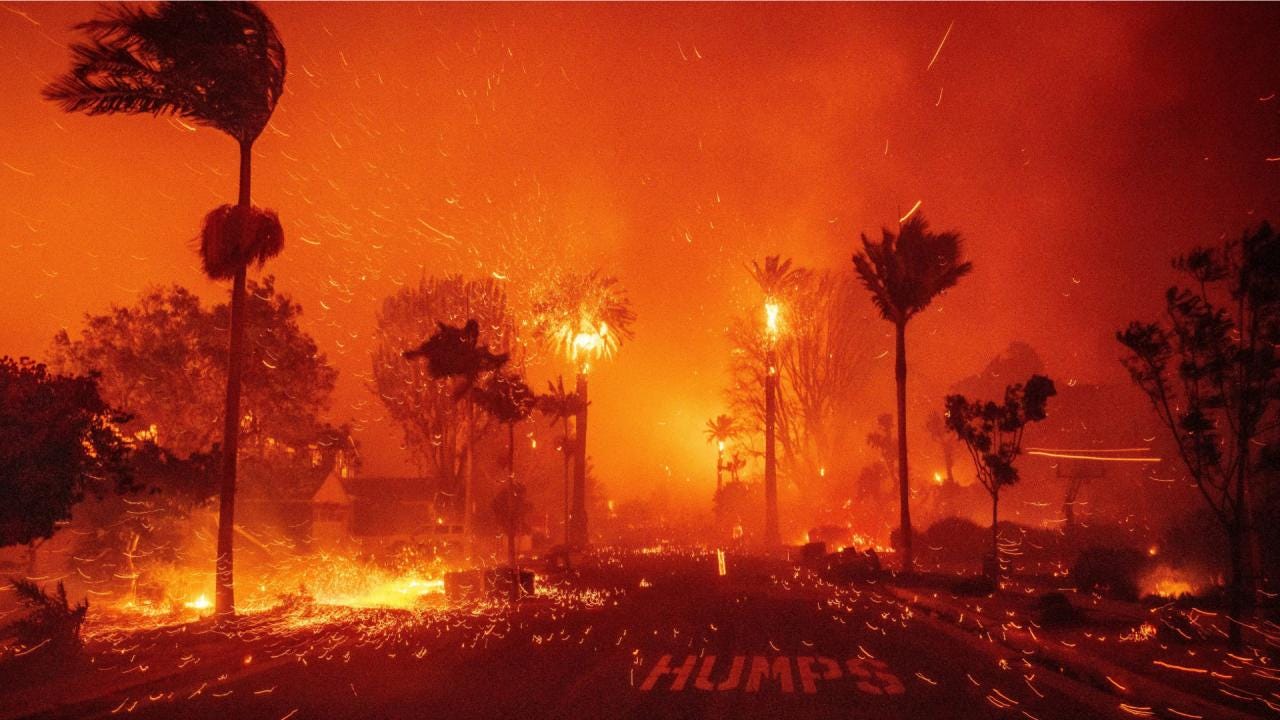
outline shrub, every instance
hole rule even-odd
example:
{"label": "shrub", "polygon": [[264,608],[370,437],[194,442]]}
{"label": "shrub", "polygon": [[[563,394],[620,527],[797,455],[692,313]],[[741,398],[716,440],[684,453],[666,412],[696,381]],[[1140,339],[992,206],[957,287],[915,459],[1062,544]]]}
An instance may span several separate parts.
{"label": "shrub", "polygon": [[1072,605],[1068,597],[1060,592],[1050,592],[1042,595],[1037,599],[1035,611],[1039,623],[1044,626],[1051,627],[1064,627],[1078,624],[1082,619],[1082,615],[1079,610]]}
{"label": "shrub", "polygon": [[81,628],[88,610],[88,600],[73,605],[69,602],[64,584],[59,581],[56,594],[51,595],[33,581],[22,579],[10,579],[20,603],[28,609],[27,614],[10,625],[9,629],[19,646],[25,650],[39,648],[42,655],[64,655],[78,653],[82,646]]}
{"label": "shrub", "polygon": [[1127,601],[1136,601],[1139,596],[1139,582],[1146,563],[1146,556],[1136,549],[1124,547],[1119,548],[1095,546],[1090,546],[1081,551],[1072,570],[1072,575],[1078,590],[1082,592],[1097,592],[1105,596]]}

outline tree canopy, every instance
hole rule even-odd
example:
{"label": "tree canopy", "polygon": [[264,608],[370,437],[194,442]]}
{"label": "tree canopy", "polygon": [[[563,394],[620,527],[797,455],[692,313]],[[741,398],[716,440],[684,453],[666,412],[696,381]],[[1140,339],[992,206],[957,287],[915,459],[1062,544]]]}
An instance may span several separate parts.
{"label": "tree canopy", "polygon": [[126,419],[103,399],[93,375],[61,375],[50,373],[45,365],[25,358],[17,360],[6,356],[0,359],[0,496],[7,500],[0,504],[0,546],[23,544],[51,536],[59,523],[70,519],[72,507],[88,493],[124,492],[132,486],[127,464],[128,449],[114,425]]}

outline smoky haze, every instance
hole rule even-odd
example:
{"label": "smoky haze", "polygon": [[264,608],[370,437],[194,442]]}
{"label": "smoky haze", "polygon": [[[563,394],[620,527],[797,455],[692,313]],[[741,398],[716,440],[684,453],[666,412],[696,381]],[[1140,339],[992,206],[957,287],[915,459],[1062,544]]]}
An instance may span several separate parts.
{"label": "smoky haze", "polygon": [[[592,442],[595,467],[609,494],[632,498],[662,487],[706,502],[714,485],[714,455],[700,432],[706,418],[724,412],[729,318],[757,309],[760,299],[743,266],[752,258],[781,253],[808,267],[847,270],[860,233],[877,234],[918,203],[935,227],[961,231],[975,272],[913,323],[909,331],[914,447],[931,457],[922,423],[952,384],[977,372],[1016,339],[1032,345],[1059,382],[1127,384],[1112,334],[1129,319],[1154,315],[1175,253],[1280,214],[1280,65],[1275,54],[1280,9],[1273,5],[1191,6],[537,5],[267,5],[290,52],[285,96],[255,149],[254,201],[280,211],[287,250],[265,270],[306,309],[302,322],[340,372],[330,419],[355,424],[368,474],[411,473],[398,429],[368,387],[375,314],[383,298],[421,277],[455,272],[507,280],[514,294],[552,269],[600,267],[626,286],[636,311],[635,338],[592,373]],[[235,147],[222,134],[173,119],[69,116],[40,98],[39,89],[65,66],[72,25],[92,13],[89,5],[0,5],[0,50],[13,70],[0,75],[0,181],[4,319],[0,339],[8,353],[43,357],[53,334],[157,284],[184,284],[210,300],[225,298],[225,288],[203,278],[191,240],[205,211],[235,197]],[[892,337],[868,301],[858,308],[872,328],[862,403],[847,418],[866,428],[892,405]],[[532,370],[537,382],[569,369],[550,359]],[[872,456],[860,441],[846,452]],[[1125,412],[1146,412],[1137,398]]]}

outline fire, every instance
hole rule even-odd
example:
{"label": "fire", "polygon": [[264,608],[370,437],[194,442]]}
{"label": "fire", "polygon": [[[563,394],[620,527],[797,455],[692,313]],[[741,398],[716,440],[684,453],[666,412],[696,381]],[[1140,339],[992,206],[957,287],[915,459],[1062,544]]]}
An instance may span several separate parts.
{"label": "fire", "polygon": [[1198,589],[1196,584],[1186,575],[1180,573],[1165,565],[1160,565],[1147,575],[1143,583],[1145,593],[1159,597],[1173,599],[1189,595],[1195,595]]}
{"label": "fire", "polygon": [[944,484],[944,477],[942,473],[936,470],[933,474],[933,480],[935,484],[940,485]]}
{"label": "fire", "polygon": [[771,300],[765,302],[766,322],[766,326],[769,338],[772,340],[776,339],[779,333],[779,323],[780,307],[777,302]]}
{"label": "fire", "polygon": [[185,608],[201,611],[207,610],[212,607],[212,603],[205,594],[200,594],[198,597],[191,601],[183,603]]}

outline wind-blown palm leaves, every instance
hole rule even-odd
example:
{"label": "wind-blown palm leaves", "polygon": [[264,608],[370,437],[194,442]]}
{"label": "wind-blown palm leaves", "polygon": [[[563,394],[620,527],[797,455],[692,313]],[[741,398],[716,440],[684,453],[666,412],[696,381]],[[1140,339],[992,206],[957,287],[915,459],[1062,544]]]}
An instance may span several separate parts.
{"label": "wind-blown palm leaves", "polygon": [[882,241],[876,242],[862,234],[864,252],[853,255],[853,263],[860,278],[870,293],[872,301],[886,320],[903,324],[928,306],[937,295],[952,287],[963,277],[972,271],[972,263],[962,260],[962,239],[955,231],[932,233],[922,214],[916,214],[903,224],[896,235],[889,229],[882,229]]}
{"label": "wind-blown palm leaves", "polygon": [[854,254],[852,261],[861,280],[871,294],[871,300],[885,319],[894,323],[896,340],[895,378],[897,385],[897,410],[899,451],[900,529],[902,548],[902,567],[905,572],[913,571],[912,538],[909,504],[906,418],[906,366],[905,329],[908,321],[927,307],[936,296],[955,285],[960,279],[972,271],[972,263],[962,260],[962,240],[957,232],[932,233],[922,214],[916,214],[901,225],[896,235],[888,229],[883,229],[881,242],[874,242],[862,234],[864,252]]}
{"label": "wind-blown palm leaves", "polygon": [[635,319],[629,300],[619,285],[616,277],[602,275],[598,269],[587,274],[567,273],[533,304],[535,336],[581,368],[586,368],[592,359],[613,356],[624,342],[634,336],[631,326]]}
{"label": "wind-blown palm leaves", "polygon": [[256,4],[245,2],[163,2],[150,9],[121,6],[107,8],[95,19],[76,25],[88,38],[71,46],[73,70],[44,88],[44,97],[60,104],[67,112],[84,112],[91,115],[125,113],[171,114],[223,131],[241,143],[252,143],[265,127],[283,91],[286,66],[285,49],[271,21]]}
{"label": "wind-blown palm leaves", "polygon": [[223,619],[234,615],[233,536],[240,407],[240,384],[244,331],[245,278],[248,261],[260,263],[280,252],[284,237],[274,213],[251,208],[252,145],[267,125],[283,91],[286,74],[286,52],[272,22],[256,4],[245,2],[162,2],[149,9],[121,6],[104,9],[98,17],[77,26],[86,39],[71,46],[73,69],[44,88],[43,95],[67,111],[90,114],[172,114],[221,131],[236,139],[240,158],[237,209],[219,208],[206,219],[201,235],[201,257],[211,278],[232,280],[228,378],[224,422],[222,481],[219,514],[216,612]]}

